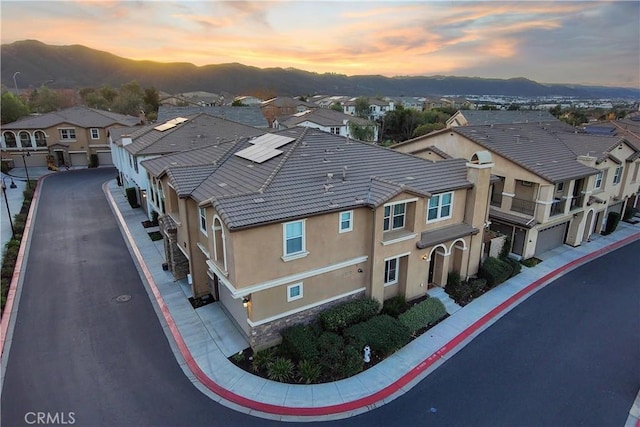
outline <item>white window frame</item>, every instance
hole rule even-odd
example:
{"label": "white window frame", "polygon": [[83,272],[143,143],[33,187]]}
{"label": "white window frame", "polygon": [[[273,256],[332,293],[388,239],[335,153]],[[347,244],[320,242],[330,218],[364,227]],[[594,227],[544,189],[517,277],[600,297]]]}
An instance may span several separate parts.
{"label": "white window frame", "polygon": [[[76,135],[75,128],[61,128],[57,129],[59,130],[60,139],[64,141],[75,141],[77,137]],[[71,137],[71,134],[73,134],[73,137]]]}
{"label": "white window frame", "polygon": [[[384,269],[384,273],[383,280],[384,286],[390,286],[398,283],[400,257],[390,258],[385,260]],[[394,274],[393,277],[388,277],[391,270],[391,264],[393,263],[395,264],[393,270]]]}
{"label": "white window frame", "polygon": [[[340,212],[338,216],[339,222],[339,233],[344,233],[349,232],[353,230],[353,210],[349,210],[351,211],[346,211]],[[349,223],[348,227],[344,228],[343,227],[343,217],[344,213],[349,215],[348,223]]]}
{"label": "white window frame", "polygon": [[333,134],[340,135],[340,127],[330,127],[330,133]]}
{"label": "white window frame", "polygon": [[97,128],[90,128],[91,139],[93,140],[97,140],[100,138],[99,129]]}
{"label": "white window frame", "polygon": [[[406,201],[403,201],[384,205],[383,209],[383,232],[385,232],[403,229],[406,227],[406,218],[407,214],[408,202]],[[404,205],[404,211],[402,214],[403,219],[402,222],[402,226],[396,227],[394,225],[395,221],[393,220],[401,215],[395,213],[395,208],[400,205]],[[389,220],[388,227],[384,227],[384,220],[388,218]],[[385,210],[389,207],[389,215],[385,214],[384,210]]]}
{"label": "white window frame", "polygon": [[604,176],[604,172],[605,171],[601,170],[596,174],[594,181],[594,189],[600,189],[602,186],[602,184]]}
{"label": "white window frame", "polygon": [[[426,222],[428,223],[432,223],[444,220],[451,218],[453,213],[454,199],[454,192],[450,191],[450,192],[441,193],[432,195],[432,197],[428,199],[427,203]],[[450,201],[448,205],[443,205],[442,200],[444,195],[450,195]],[[436,217],[432,219],[429,219],[429,210],[436,208]],[[449,206],[449,212],[447,216],[442,216],[442,210],[444,206]],[[431,201],[435,199],[437,197],[438,202],[437,206],[431,206]]]}
{"label": "white window frame", "polygon": [[[304,298],[303,297],[303,282],[299,282],[299,283],[292,284],[287,286],[287,302],[290,302]],[[299,288],[299,294],[294,296],[291,295],[291,291],[296,288]]]}
{"label": "white window frame", "polygon": [[199,224],[200,230],[203,234],[207,235],[207,227],[206,210],[204,207],[200,207],[199,210]]}
{"label": "white window frame", "polygon": [[613,185],[616,185],[620,183],[621,182],[623,167],[622,165],[618,165],[615,170],[613,180]]}
{"label": "white window frame", "polygon": [[556,192],[563,192],[564,190],[564,182],[558,182],[556,186]]}
{"label": "white window frame", "polygon": [[[282,234],[283,232],[283,254],[282,258],[284,261],[288,261],[304,257],[309,254],[306,250],[306,218],[301,220],[291,221],[283,223]],[[287,225],[295,223],[301,223],[302,227],[301,240],[301,250],[296,252],[288,253],[287,250],[287,241],[295,237],[287,238]],[[295,236],[296,239],[299,236]]]}

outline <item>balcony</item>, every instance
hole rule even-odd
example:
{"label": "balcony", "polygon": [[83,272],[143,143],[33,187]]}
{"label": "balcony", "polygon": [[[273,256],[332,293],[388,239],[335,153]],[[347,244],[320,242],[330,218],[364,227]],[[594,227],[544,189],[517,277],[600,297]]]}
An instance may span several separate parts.
{"label": "balcony", "polygon": [[517,198],[512,198],[512,202],[511,211],[517,212],[529,215],[533,215],[535,210],[535,202],[530,200],[526,200]]}
{"label": "balcony", "polygon": [[550,214],[550,217],[564,214],[565,207],[566,203],[566,199],[557,199],[552,202]]}
{"label": "balcony", "polygon": [[571,201],[570,210],[575,210],[580,209],[583,207],[585,198],[584,195],[580,195],[582,196],[572,198]]}

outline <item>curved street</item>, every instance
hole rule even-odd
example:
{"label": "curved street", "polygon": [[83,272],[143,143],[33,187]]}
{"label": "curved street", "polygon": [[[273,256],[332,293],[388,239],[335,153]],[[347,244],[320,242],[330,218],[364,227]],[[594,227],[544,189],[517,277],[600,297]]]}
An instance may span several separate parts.
{"label": "curved street", "polygon": [[[2,389],[2,426],[29,425],[28,413],[46,412],[72,418],[78,426],[185,426],[222,425],[226,426],[273,425],[277,422],[253,417],[214,402],[194,387],[176,360],[100,186],[115,176],[115,169],[103,168],[56,174],[43,180],[26,265],[23,288]],[[640,296],[638,256],[640,241],[636,241],[560,277],[507,314],[409,392],[381,408],[350,419],[331,421],[331,425],[389,426],[394,425],[554,426],[561,425],[623,426],[640,384]],[[128,301],[119,302],[117,296],[132,296]]]}

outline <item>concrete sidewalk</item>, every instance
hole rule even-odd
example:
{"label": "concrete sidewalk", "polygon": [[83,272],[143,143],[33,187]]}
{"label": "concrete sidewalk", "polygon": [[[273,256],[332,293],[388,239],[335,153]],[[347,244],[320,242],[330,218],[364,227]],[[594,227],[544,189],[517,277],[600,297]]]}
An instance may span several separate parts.
{"label": "concrete sidewalk", "polygon": [[141,223],[148,218],[141,209],[132,209],[114,180],[105,184],[104,189],[118,220],[173,349],[186,374],[197,387],[213,399],[237,410],[266,418],[294,421],[328,420],[349,417],[378,407],[403,394],[519,303],[556,278],[587,261],[640,238],[640,227],[621,222],[616,232],[608,236],[594,236],[592,241],[575,248],[564,245],[542,255],[543,262],[533,268],[523,268],[521,273],[467,305],[379,364],[351,378],[331,383],[312,385],[294,385],[275,382],[258,377],[237,367],[226,358],[248,346],[247,341],[216,303],[193,309],[186,298],[191,295],[185,281],[175,281],[170,273],[161,269],[164,259],[162,241],[152,243]]}

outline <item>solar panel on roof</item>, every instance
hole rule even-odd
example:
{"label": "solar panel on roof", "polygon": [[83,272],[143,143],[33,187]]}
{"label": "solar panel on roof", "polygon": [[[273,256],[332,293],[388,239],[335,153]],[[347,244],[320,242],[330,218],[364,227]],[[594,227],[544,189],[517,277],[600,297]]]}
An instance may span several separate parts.
{"label": "solar panel on roof", "polygon": [[258,163],[261,163],[283,153],[283,151],[272,148],[267,146],[259,145],[254,145],[244,149],[235,153],[236,156]]}
{"label": "solar panel on roof", "polygon": [[275,149],[292,142],[295,138],[278,135],[270,134],[266,134],[249,141],[251,144],[263,146]]}
{"label": "solar panel on roof", "polygon": [[153,128],[155,129],[155,130],[163,132],[164,131],[172,128],[183,122],[188,121],[188,119],[186,118],[181,117],[177,117]]}

